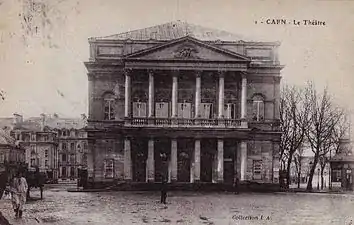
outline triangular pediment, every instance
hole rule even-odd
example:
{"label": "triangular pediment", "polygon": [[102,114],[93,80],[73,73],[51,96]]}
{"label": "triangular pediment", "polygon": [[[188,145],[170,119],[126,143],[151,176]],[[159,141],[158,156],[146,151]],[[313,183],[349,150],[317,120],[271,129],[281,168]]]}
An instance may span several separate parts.
{"label": "triangular pediment", "polygon": [[250,62],[249,58],[243,55],[233,52],[229,50],[223,49],[198,40],[192,37],[187,36],[182,38],[174,40],[169,42],[136,52],[125,57],[126,60],[174,60],[178,61],[182,60],[189,61],[229,61],[246,62]]}

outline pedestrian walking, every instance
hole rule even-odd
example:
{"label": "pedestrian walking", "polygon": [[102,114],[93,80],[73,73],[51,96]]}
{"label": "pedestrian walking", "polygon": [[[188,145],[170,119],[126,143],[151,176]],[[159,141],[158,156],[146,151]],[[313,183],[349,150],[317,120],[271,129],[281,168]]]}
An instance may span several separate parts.
{"label": "pedestrian walking", "polygon": [[11,189],[12,197],[12,202],[13,208],[15,212],[16,218],[21,218],[22,216],[23,211],[23,207],[26,202],[26,198],[28,187],[27,181],[26,180],[23,176],[23,173],[19,171],[17,174],[17,175],[13,180]]}
{"label": "pedestrian walking", "polygon": [[234,180],[234,192],[235,194],[239,194],[239,179],[237,175],[236,178]]}
{"label": "pedestrian walking", "polygon": [[161,191],[161,203],[166,204],[167,192],[167,184],[166,179],[164,179],[162,180]]}

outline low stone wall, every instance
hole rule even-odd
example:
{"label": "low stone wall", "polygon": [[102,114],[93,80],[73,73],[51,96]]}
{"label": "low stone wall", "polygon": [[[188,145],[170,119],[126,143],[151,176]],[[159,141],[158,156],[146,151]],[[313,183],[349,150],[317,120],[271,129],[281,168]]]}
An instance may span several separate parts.
{"label": "low stone wall", "polygon": [[[124,182],[120,183],[110,182],[98,182],[92,183],[89,182],[87,186],[83,191],[93,191],[97,190],[108,191],[159,191],[161,183],[143,183],[129,182],[131,183]],[[232,185],[228,184],[216,183],[169,183],[167,188],[171,191],[196,191],[209,192],[228,191],[232,192],[236,190]],[[241,182],[237,191],[242,192],[277,192],[281,190],[279,184],[262,183],[250,182]]]}

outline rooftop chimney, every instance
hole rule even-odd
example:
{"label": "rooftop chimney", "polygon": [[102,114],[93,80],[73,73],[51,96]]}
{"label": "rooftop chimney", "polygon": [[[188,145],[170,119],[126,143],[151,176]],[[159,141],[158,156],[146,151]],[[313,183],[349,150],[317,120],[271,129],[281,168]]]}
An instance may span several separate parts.
{"label": "rooftop chimney", "polygon": [[15,113],[13,114],[14,118],[14,126],[16,127],[21,126],[21,125],[23,122],[23,116],[19,114]]}
{"label": "rooftop chimney", "polygon": [[41,131],[44,131],[44,128],[46,124],[46,116],[43,112],[42,114],[40,114],[41,119],[40,124],[41,122],[40,126],[41,124]]}

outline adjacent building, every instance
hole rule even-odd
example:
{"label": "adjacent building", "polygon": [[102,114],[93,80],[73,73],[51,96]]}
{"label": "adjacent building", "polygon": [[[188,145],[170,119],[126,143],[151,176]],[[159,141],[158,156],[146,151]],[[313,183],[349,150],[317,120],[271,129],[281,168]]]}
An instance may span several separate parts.
{"label": "adjacent building", "polygon": [[338,151],[335,155],[330,161],[331,167],[331,183],[332,189],[348,190],[353,191],[354,189],[354,181],[353,183],[354,177],[354,157],[352,143],[349,139],[345,138],[340,140],[340,146]]}
{"label": "adjacent building", "polygon": [[57,160],[58,156],[57,143],[57,137],[55,132],[51,129],[45,125],[45,115],[43,114],[39,117],[34,117],[24,120],[22,115],[14,114],[14,123],[13,128],[11,132],[11,136],[14,137],[17,142],[26,149],[26,161],[28,165],[29,169],[39,168],[40,172],[45,172],[49,180],[56,181],[58,178],[58,167]]}
{"label": "adjacent building", "polygon": [[142,29],[108,36],[89,39],[90,49],[90,60],[84,63],[88,71],[89,90],[88,145],[89,150],[88,161],[89,176],[94,183],[108,183],[116,181],[135,182],[160,182],[165,178],[171,182],[192,183],[221,183],[232,184],[237,177],[242,182],[254,182],[279,185],[279,143],[281,134],[279,128],[280,72],[282,68],[278,59],[279,42],[263,42],[247,40],[235,34],[177,21]]}
{"label": "adjacent building", "polygon": [[0,127],[0,172],[6,172],[10,181],[15,175],[19,168],[25,165],[25,149],[20,146],[18,142],[12,137],[11,138],[10,133],[8,129],[1,129]]}
{"label": "adjacent building", "polygon": [[86,131],[83,129],[86,125],[86,120],[84,115],[80,118],[60,118],[57,114],[51,115],[42,114],[38,117],[31,117],[24,120],[21,114],[14,114],[14,118],[0,118],[0,126],[7,129],[16,142],[25,149],[25,161],[28,165],[29,169],[39,168],[40,171],[46,173],[49,180],[58,181],[70,179],[74,180],[78,178],[78,169],[87,169],[87,158],[88,148]]}
{"label": "adjacent building", "polygon": [[54,130],[55,130],[58,136],[58,150],[59,158],[58,156],[59,170],[59,180],[73,180],[78,178],[78,170],[83,168],[83,170],[87,169],[87,158],[88,152],[87,135],[85,129],[84,131],[85,121],[82,119],[78,119],[62,118],[57,124]]}

